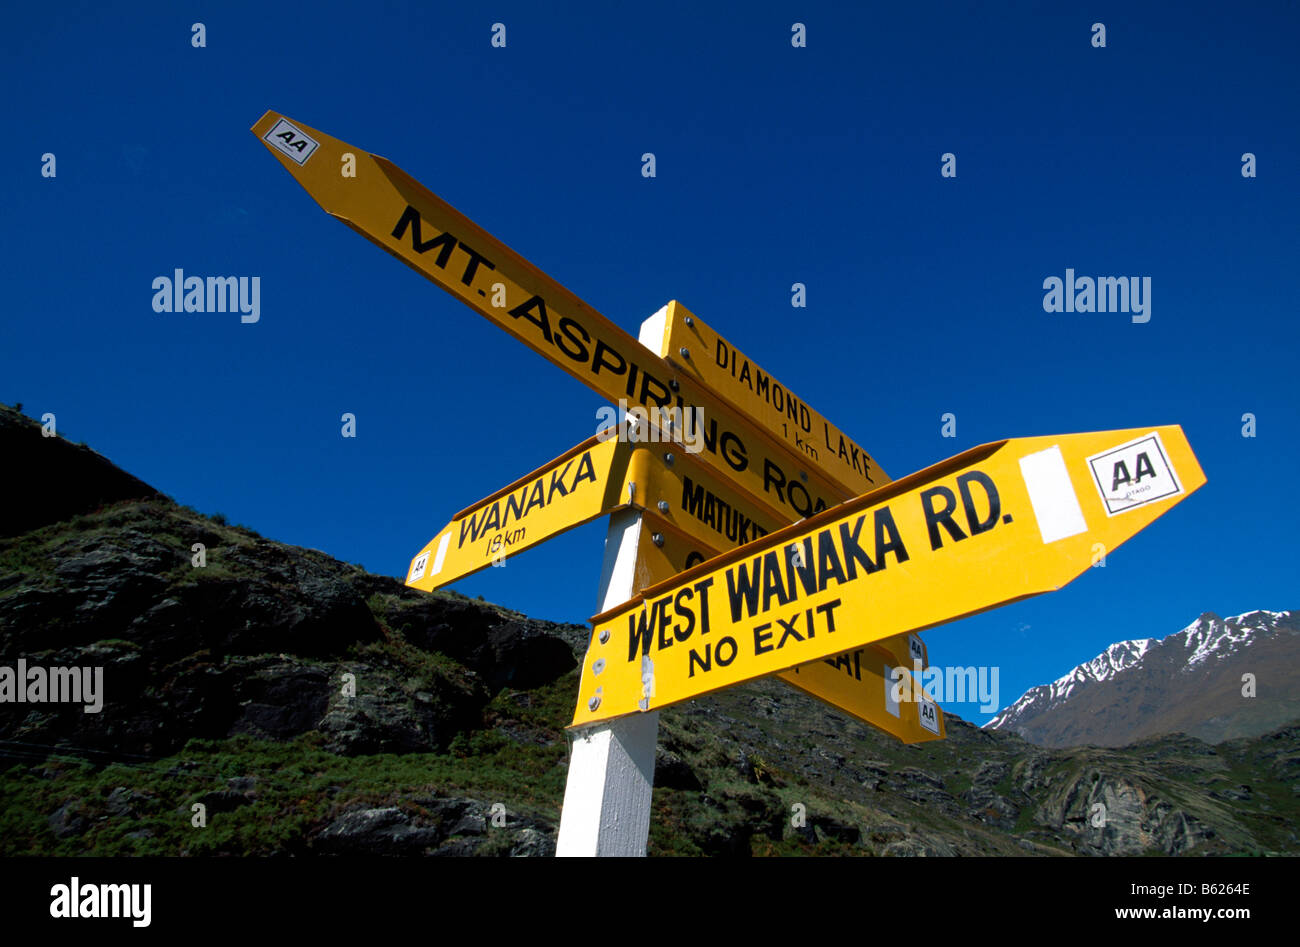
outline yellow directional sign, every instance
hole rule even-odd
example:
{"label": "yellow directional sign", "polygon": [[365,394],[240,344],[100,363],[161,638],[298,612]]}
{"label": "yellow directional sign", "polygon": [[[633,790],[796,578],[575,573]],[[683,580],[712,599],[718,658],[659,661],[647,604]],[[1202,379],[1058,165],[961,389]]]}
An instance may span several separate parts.
{"label": "yellow directional sign", "polygon": [[[594,643],[585,660],[575,726],[660,707],[711,691],[1060,588],[1090,567],[1097,543],[1109,553],[1205,483],[1205,477],[1180,427],[1163,427],[1005,440],[975,448],[695,567],[594,618]],[[594,709],[588,698],[598,686],[604,695]]]}
{"label": "yellow directional sign", "polygon": [[814,514],[851,496],[746,418],[646,348],[635,339],[388,161],[272,111],[265,114],[251,129],[322,208],[605,397],[650,411],[652,424],[668,426],[659,413],[668,411],[684,442],[702,441],[701,459],[737,487],[793,520]]}
{"label": "yellow directional sign", "polygon": [[662,330],[663,345],[659,350],[678,369],[758,423],[827,476],[855,496],[882,485],[890,480],[865,450],[766,371],[752,361],[680,303],[673,301],[648,324]]}
{"label": "yellow directional sign", "polygon": [[[909,744],[945,738],[943,711],[915,681],[911,671],[928,667],[928,652],[918,634],[906,634],[882,640],[848,652],[797,666],[777,674],[782,680],[845,713],[882,730]],[[638,562],[643,563],[655,574],[677,574],[712,557],[713,553],[679,534],[649,511],[640,541]],[[604,651],[594,635],[592,650]]]}
{"label": "yellow directional sign", "polygon": [[626,487],[630,445],[597,434],[545,465],[457,514],[413,559],[408,570],[406,585],[428,591],[442,587],[557,535],[627,504]]}

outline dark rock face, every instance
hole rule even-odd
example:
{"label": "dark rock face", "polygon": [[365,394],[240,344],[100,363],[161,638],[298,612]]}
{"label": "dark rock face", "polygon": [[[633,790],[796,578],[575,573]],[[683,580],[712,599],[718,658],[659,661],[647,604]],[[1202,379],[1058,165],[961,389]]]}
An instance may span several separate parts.
{"label": "dark rock face", "polygon": [[325,710],[333,686],[327,668],[279,659],[240,659],[235,664],[240,667],[234,697],[238,712],[228,732],[281,740],[291,738],[314,728]]}
{"label": "dark rock face", "polygon": [[703,817],[693,828],[693,839],[705,854],[717,856],[748,856],[751,851],[751,844],[756,835],[778,841],[782,836],[788,812],[776,793],[759,789],[725,788],[715,793],[704,792],[698,798]]}
{"label": "dark rock face", "polygon": [[328,826],[316,837],[315,848],[323,854],[336,854],[425,855],[438,846],[443,834],[436,827],[413,825],[411,817],[395,806],[390,807],[359,809],[345,813]]}
{"label": "dark rock face", "polygon": [[860,842],[862,833],[859,826],[835,816],[827,814],[813,814],[807,820],[807,837],[814,842],[821,842],[829,839],[849,845],[856,845]]}
{"label": "dark rock face", "polygon": [[553,680],[577,666],[571,648],[555,635],[550,624],[524,618],[504,620],[471,602],[421,601],[405,601],[387,617],[392,628],[402,632],[411,643],[425,650],[444,653],[477,672],[489,688],[497,690],[503,687],[527,689]]}
{"label": "dark rock face", "polygon": [[[0,600],[0,654],[47,666],[102,667],[107,712],[87,715],[79,704],[0,704],[0,738],[133,755],[173,753],[192,738],[218,739],[238,734],[283,741],[317,730],[326,735],[328,748],[345,755],[443,750],[458,732],[478,724],[482,708],[502,687],[531,687],[554,680],[576,666],[573,647],[548,624],[508,615],[481,603],[417,592],[390,578],[372,576],[317,552],[280,545],[211,523],[161,499],[112,507],[42,542],[24,537],[40,570],[6,576]],[[393,661],[342,661],[350,650],[404,641],[452,660],[429,668],[417,681]],[[385,598],[390,626],[381,625],[361,594]],[[193,543],[205,545],[205,566],[193,566]],[[343,696],[343,674],[354,674],[356,696]]]}
{"label": "dark rock face", "polygon": [[236,791],[229,790],[217,790],[205,794],[197,800],[205,806],[208,815],[231,812],[242,806],[250,804],[251,800],[247,795]]}
{"label": "dark rock face", "polygon": [[1022,806],[998,792],[998,786],[1011,776],[1011,767],[1007,762],[986,760],[980,764],[972,778],[971,787],[962,794],[962,798],[970,807],[967,812],[968,817],[1007,831],[1012,831]]}
{"label": "dark rock face", "polygon": [[474,725],[491,695],[481,682],[473,679],[460,683],[447,678],[432,679],[429,689],[409,693],[375,666],[356,664],[346,667],[359,685],[357,696],[345,696],[338,687],[332,689],[313,726],[329,738],[325,746],[333,752],[351,756],[379,753],[419,752],[444,749],[455,734]]}
{"label": "dark rock face", "polygon": [[78,799],[65,804],[49,817],[49,826],[55,837],[60,839],[64,839],[82,834],[86,829],[88,824],[86,818],[80,814],[81,803]]}
{"label": "dark rock face", "polygon": [[679,755],[668,749],[661,742],[656,748],[655,771],[655,786],[674,789],[697,790],[702,788],[699,779],[691,768]]}
{"label": "dark rock face", "polygon": [[160,496],[156,489],[119,469],[105,458],[86,447],[75,445],[59,437],[43,437],[41,424],[6,406],[0,406],[0,457],[22,458],[22,463],[7,463],[5,475],[10,495],[39,501],[0,504],[0,537],[15,536],[46,525],[63,521],[105,505],[125,500]]}
{"label": "dark rock face", "polygon": [[1040,806],[1036,814],[1036,822],[1067,835],[1076,851],[1086,854],[1113,855],[1137,855],[1155,852],[1172,855],[1185,854],[1213,838],[1215,833],[1196,818],[1141,780],[1135,780],[1093,768],[1081,771],[1061,783]]}
{"label": "dark rock face", "polygon": [[[53,566],[48,584],[17,589],[0,599],[0,630],[6,645],[20,652],[47,651],[111,638],[129,641],[147,649],[154,661],[174,660],[207,648],[217,654],[260,654],[283,651],[306,657],[335,655],[353,643],[378,640],[381,633],[365,603],[345,580],[337,562],[331,574],[321,574],[321,564],[299,554],[287,557],[273,544],[263,541],[226,559],[220,547],[208,552],[213,565],[246,569],[248,577],[225,577],[191,567],[189,546],[169,546],[130,526],[107,534],[75,533],[48,553]],[[189,540],[188,523],[166,507],[145,505],[136,512],[143,517],[156,516]]]}
{"label": "dark rock face", "polygon": [[341,814],[314,836],[310,843],[311,850],[320,854],[409,856],[413,855],[456,856],[470,855],[549,856],[554,854],[554,826],[531,819],[514,817],[507,811],[473,799],[435,798],[414,799],[406,806],[355,807]]}

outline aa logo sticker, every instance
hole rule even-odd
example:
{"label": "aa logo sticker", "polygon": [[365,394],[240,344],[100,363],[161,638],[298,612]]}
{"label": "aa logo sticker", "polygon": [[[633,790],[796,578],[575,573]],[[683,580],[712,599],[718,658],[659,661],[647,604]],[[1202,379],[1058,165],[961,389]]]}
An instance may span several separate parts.
{"label": "aa logo sticker", "polygon": [[922,726],[936,735],[939,734],[939,728],[937,710],[936,705],[932,702],[924,699],[918,706],[918,718]]}
{"label": "aa logo sticker", "polygon": [[416,558],[412,564],[408,579],[408,583],[416,581],[424,577],[430,556],[428,551],[422,553]]}
{"label": "aa logo sticker", "polygon": [[1086,459],[1108,514],[1112,516],[1183,492],[1158,434],[1155,432]]}
{"label": "aa logo sticker", "polygon": [[305,164],[319,144],[286,120],[280,119],[264,137],[267,142],[300,165]]}

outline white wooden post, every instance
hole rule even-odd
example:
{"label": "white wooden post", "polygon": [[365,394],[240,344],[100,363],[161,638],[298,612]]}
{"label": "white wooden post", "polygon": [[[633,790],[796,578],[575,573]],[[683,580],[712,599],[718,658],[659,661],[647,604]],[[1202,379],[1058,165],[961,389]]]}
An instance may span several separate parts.
{"label": "white wooden post", "polygon": [[[659,713],[655,711],[625,716],[573,732],[571,755],[556,852],[557,856],[645,856],[648,835]],[[633,509],[611,515],[602,570],[599,611],[603,611],[628,600],[635,592],[636,557],[643,516]]]}
{"label": "white wooden post", "polygon": [[[570,763],[557,842],[556,856],[645,856],[648,836],[659,716],[657,711],[629,715],[576,730],[572,735]],[[600,583],[598,611],[604,611],[629,600],[637,591],[637,551],[644,519],[637,510],[624,510],[610,516]],[[642,326],[640,342],[657,353],[662,343],[662,321],[656,338],[653,333],[654,316]]]}

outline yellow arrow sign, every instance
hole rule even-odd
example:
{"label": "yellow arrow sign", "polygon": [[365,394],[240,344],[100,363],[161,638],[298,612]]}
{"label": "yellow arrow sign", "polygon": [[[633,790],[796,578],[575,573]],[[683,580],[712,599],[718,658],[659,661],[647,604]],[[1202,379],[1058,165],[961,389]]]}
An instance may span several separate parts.
{"label": "yellow arrow sign", "polygon": [[855,497],[888,481],[872,457],[860,446],[771,375],[756,364],[676,300],[654,317],[653,330],[662,334],[663,343],[660,350],[674,366],[737,409],[743,415],[756,420],[766,430]]}
{"label": "yellow arrow sign", "polygon": [[[584,663],[576,725],[652,709],[904,633],[917,631],[1064,586],[1091,566],[1097,543],[1108,553],[1205,483],[1204,475],[1179,426],[1006,440],[978,447],[684,572],[593,619],[595,641]],[[604,695],[595,710],[585,701],[598,686]]]}
{"label": "yellow arrow sign", "polygon": [[[928,652],[918,634],[905,634],[876,642],[858,649],[779,672],[778,677],[802,691],[909,744],[945,738],[944,716],[940,708],[914,679],[913,670],[928,667]],[[651,564],[656,575],[679,573],[712,557],[714,552],[685,537],[647,511],[650,529],[643,531],[638,561]],[[596,635],[592,638],[596,661],[605,652]],[[582,722],[584,705],[580,700],[575,726]]]}
{"label": "yellow arrow sign", "polygon": [[[826,479],[802,457],[796,458],[765,432],[644,347],[628,334],[387,160],[270,111],[251,129],[323,209],[401,260],[538,353],[615,403],[621,400],[650,412],[650,421],[664,428],[670,419],[683,442],[702,444],[700,458],[742,490],[794,520],[827,508],[852,495]],[[873,483],[885,482],[877,471]]]}
{"label": "yellow arrow sign", "polygon": [[628,504],[626,487],[631,450],[619,440],[597,434],[540,468],[460,512],[410,562],[406,585],[428,591],[442,587],[568,530]]}

